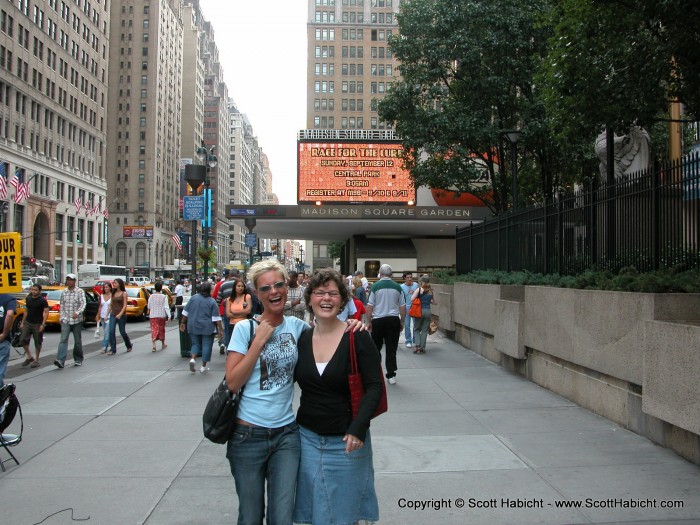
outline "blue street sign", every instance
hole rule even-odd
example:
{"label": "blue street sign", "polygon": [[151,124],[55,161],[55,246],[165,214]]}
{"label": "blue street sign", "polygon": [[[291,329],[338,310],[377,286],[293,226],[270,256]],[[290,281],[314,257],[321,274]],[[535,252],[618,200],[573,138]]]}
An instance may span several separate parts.
{"label": "blue street sign", "polygon": [[183,196],[183,219],[187,221],[196,220],[204,220],[204,196]]}
{"label": "blue street sign", "polygon": [[245,246],[250,248],[251,247],[256,247],[257,245],[257,233],[246,233],[245,236]]}

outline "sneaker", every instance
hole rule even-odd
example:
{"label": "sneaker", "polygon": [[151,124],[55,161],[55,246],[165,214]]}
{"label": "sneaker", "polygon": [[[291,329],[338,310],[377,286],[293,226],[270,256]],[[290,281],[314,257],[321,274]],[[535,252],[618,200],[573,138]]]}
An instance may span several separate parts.
{"label": "sneaker", "polygon": [[221,355],[224,355],[226,349],[225,345],[221,344],[219,346],[219,351]]}
{"label": "sneaker", "polygon": [[396,377],[390,377],[392,378],[388,378],[388,383],[391,385],[395,385],[396,383]]}
{"label": "sneaker", "polygon": [[74,361],[74,366],[82,366],[83,364],[83,362],[81,361],[76,361],[75,363]]}
{"label": "sneaker", "polygon": [[62,369],[64,368],[64,364],[58,360],[55,360],[53,364],[57,367],[57,368]]}
{"label": "sneaker", "polygon": [[40,367],[40,365],[39,361],[35,360],[31,363],[30,368],[36,368]]}
{"label": "sneaker", "polygon": [[406,348],[410,348],[412,347],[412,343],[410,342],[408,342],[405,344]]}
{"label": "sneaker", "polygon": [[189,362],[189,367],[191,372],[194,373],[196,369],[196,362],[194,358],[192,358]]}
{"label": "sneaker", "polygon": [[201,372],[199,373],[203,373],[206,372],[210,370],[209,367],[201,366],[199,371]]}

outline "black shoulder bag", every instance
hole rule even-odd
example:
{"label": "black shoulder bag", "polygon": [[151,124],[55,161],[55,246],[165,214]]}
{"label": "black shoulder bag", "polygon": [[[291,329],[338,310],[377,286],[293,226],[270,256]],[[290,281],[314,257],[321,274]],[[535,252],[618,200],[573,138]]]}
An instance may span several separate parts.
{"label": "black shoulder bag", "polygon": [[[215,444],[225,444],[230,437],[236,424],[237,414],[241,396],[243,391],[244,386],[237,392],[231,392],[228,388],[225,377],[224,380],[219,384],[206,405],[202,418],[204,436]],[[253,325],[255,321],[250,320],[250,335],[248,349],[252,343],[254,334]]]}

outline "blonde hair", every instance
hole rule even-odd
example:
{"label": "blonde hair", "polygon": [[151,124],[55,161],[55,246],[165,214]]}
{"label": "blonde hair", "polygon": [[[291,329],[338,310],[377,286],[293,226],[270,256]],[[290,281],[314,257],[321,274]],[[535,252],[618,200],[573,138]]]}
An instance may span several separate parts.
{"label": "blonde hair", "polygon": [[355,276],[352,280],[352,284],[354,288],[353,293],[359,288],[361,288],[363,287],[361,278],[357,276]]}
{"label": "blonde hair", "polygon": [[288,276],[286,268],[276,259],[266,259],[253,264],[250,268],[248,274],[251,281],[257,291],[257,280],[261,275],[270,271],[275,271],[282,275],[284,281],[287,282]]}

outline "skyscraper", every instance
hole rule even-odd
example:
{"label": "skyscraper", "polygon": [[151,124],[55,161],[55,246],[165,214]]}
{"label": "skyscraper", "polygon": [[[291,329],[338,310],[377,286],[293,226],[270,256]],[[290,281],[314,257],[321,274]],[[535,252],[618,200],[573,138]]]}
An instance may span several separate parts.
{"label": "skyscraper", "polygon": [[94,211],[96,206],[105,204],[107,97],[110,37],[110,12],[106,1],[81,2],[35,1],[2,2],[0,9],[0,173],[7,178],[8,186],[16,176],[17,184],[4,194],[0,206],[0,230],[20,232],[23,238],[22,254],[53,262],[57,271],[55,277],[61,280],[67,273],[76,272],[79,263],[104,261],[103,216]]}
{"label": "skyscraper", "polygon": [[148,3],[136,3],[125,0],[114,0],[111,4],[111,36],[113,43],[109,50],[110,72],[107,132],[108,138],[107,162],[109,205],[109,244],[107,258],[109,262],[141,269],[143,274],[152,276],[175,258],[176,249],[171,237],[175,231],[178,220],[178,188],[182,107],[183,43],[182,5],[180,0]]}
{"label": "skyscraper", "polygon": [[308,0],[307,107],[307,129],[375,130],[390,128],[378,117],[377,104],[389,88],[393,78],[397,76],[396,62],[388,45],[388,40],[398,33],[396,14],[399,9],[400,0]]}

